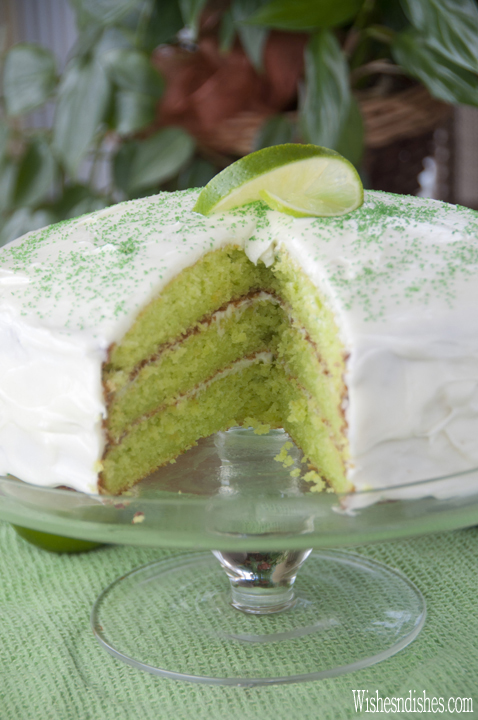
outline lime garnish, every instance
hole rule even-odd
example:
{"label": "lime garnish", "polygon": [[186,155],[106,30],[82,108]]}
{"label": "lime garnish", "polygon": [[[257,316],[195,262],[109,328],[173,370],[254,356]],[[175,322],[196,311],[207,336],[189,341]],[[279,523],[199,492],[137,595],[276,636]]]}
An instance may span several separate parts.
{"label": "lime garnish", "polygon": [[314,145],[286,144],[266,148],[250,154],[236,161],[213,178],[201,191],[193,210],[204,215],[226,211],[259,200],[265,201],[271,208],[297,217],[312,216],[333,216],[342,215],[354,210],[363,203],[363,188],[359,175],[351,163],[335,151]]}

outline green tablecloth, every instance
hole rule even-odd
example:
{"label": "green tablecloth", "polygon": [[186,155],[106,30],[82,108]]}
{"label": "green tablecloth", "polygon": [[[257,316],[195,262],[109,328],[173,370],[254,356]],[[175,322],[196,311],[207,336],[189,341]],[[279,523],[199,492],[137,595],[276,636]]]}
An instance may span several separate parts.
{"label": "green tablecloth", "polygon": [[[478,717],[478,604],[476,598],[478,583],[478,529],[472,529],[359,548],[354,550],[402,570],[423,591],[428,605],[428,620],[418,639],[403,651],[378,665],[333,679],[298,684],[252,688],[221,687],[182,683],[146,674],[110,657],[98,644],[89,627],[90,608],[100,591],[115,578],[135,567],[173,553],[148,548],[108,547],[79,556],[53,555],[27,544],[6,524],[0,522],[0,720],[159,720],[216,720],[282,720],[333,720],[372,716],[355,712],[352,690],[367,689],[370,696],[378,691],[381,697],[406,697],[410,695],[443,698],[472,697],[474,712],[463,716]],[[414,712],[397,715],[383,713],[383,717],[417,718],[423,716]]]}

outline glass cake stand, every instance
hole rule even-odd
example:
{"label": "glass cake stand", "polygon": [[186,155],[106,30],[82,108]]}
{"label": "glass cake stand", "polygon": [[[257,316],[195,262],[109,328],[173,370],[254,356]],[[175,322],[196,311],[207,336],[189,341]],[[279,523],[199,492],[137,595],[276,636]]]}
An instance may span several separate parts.
{"label": "glass cake stand", "polygon": [[315,493],[301,477],[307,470],[300,453],[281,429],[259,436],[251,430],[235,428],[209,438],[120,497],[91,495],[30,485],[10,477],[0,477],[0,519],[31,529],[93,541],[189,550],[129,572],[104,590],[93,607],[91,622],[98,641],[114,656],[135,667],[170,678],[205,683],[248,686],[309,680],[334,676],[372,665],[400,651],[416,638],[425,622],[426,606],[420,591],[401,572],[346,551],[344,547],[478,524],[478,469],[397,487],[339,496],[331,493]]}

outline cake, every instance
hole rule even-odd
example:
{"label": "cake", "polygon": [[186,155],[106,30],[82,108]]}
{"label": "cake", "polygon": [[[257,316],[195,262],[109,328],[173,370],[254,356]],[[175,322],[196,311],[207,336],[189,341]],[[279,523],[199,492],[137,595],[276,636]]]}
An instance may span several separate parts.
{"label": "cake", "polygon": [[256,203],[205,218],[192,210],[199,191],[189,190],[131,201],[30,233],[0,249],[0,472],[40,486],[66,486],[88,493],[120,494],[206,436],[235,425],[252,426],[259,432],[283,426],[305,454],[304,477],[317,492],[328,486],[339,492],[402,484],[468,469],[478,464],[478,218],[475,212],[435,201],[368,191],[362,207],[346,216],[327,218],[294,218]]}

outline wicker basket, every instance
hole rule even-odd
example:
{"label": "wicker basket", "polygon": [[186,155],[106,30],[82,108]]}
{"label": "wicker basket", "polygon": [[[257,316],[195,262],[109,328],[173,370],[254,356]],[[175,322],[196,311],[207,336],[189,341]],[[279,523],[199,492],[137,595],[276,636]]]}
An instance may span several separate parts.
{"label": "wicker basket", "polygon": [[358,98],[364,120],[366,148],[380,148],[406,138],[413,138],[434,130],[441,125],[452,114],[452,107],[432,97],[423,86],[415,86],[409,89],[384,98]]}
{"label": "wicker basket", "polygon": [[[367,99],[361,103],[366,132],[366,150],[363,162],[366,183],[371,188],[394,193],[415,195],[420,189],[419,176],[424,168],[423,162],[426,157],[435,155],[435,132],[438,128],[449,127],[453,111],[452,107],[431,97],[427,90],[419,85],[383,100],[375,99]],[[433,196],[443,200],[452,201],[451,188],[440,183],[440,177],[448,172],[441,162],[437,166],[438,176]]]}
{"label": "wicker basket", "polygon": [[[381,148],[402,139],[415,137],[431,131],[442,124],[451,112],[451,107],[433,98],[423,86],[414,87],[387,97],[357,96],[365,125],[365,140],[367,148]],[[196,138],[203,147],[225,155],[242,156],[254,150],[254,140],[261,126],[269,116],[252,112],[243,112],[235,116],[224,120],[211,132],[202,134]],[[296,113],[290,113],[291,119],[296,119]]]}

